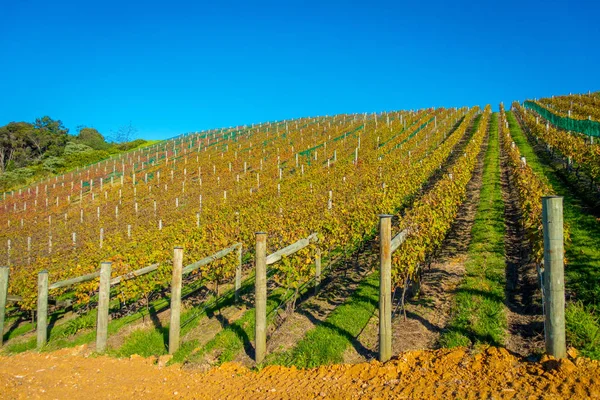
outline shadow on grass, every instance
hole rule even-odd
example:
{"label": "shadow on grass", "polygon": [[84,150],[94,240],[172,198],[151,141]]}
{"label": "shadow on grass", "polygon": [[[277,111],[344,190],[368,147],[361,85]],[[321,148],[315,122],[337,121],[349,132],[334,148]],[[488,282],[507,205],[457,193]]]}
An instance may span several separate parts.
{"label": "shadow on grass", "polygon": [[[367,348],[357,339],[362,331],[366,327],[366,323],[362,326],[360,331],[357,335],[353,335],[351,332],[332,323],[326,320],[323,321],[318,319],[311,313],[300,309],[299,314],[303,315],[309,319],[314,326],[326,328],[334,332],[345,340],[351,345],[353,346],[357,353],[366,358],[372,358],[377,356],[377,353]],[[373,300],[363,296],[357,296],[358,300],[367,302],[377,307],[377,302],[373,301]]]}
{"label": "shadow on grass", "polygon": [[13,332],[15,337],[16,336],[24,332],[29,331],[33,331],[34,325],[30,323],[30,320],[23,317],[24,316],[19,316],[10,326],[7,330],[3,335],[3,342],[5,342],[13,337]]}

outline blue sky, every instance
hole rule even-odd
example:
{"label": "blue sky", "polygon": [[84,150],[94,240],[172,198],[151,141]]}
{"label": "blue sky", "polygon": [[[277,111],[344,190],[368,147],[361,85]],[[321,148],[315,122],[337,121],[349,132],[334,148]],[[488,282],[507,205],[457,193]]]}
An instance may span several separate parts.
{"label": "blue sky", "polygon": [[252,2],[232,1],[200,2],[164,1],[66,1],[0,0],[0,125],[47,115],[60,120],[73,132],[78,125],[94,126],[106,135],[131,122],[140,137],[155,139],[171,137],[180,133],[225,126],[314,115],[408,109],[436,106],[482,105],[564,93],[600,90],[600,5],[595,1],[492,1],[332,2]]}

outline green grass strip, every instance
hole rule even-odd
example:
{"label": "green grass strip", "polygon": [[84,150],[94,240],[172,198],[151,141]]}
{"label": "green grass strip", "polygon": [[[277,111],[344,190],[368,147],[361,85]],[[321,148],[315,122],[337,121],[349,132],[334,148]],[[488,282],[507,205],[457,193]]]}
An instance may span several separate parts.
{"label": "green grass strip", "polygon": [[591,358],[600,359],[600,314],[597,310],[600,304],[600,221],[586,210],[584,202],[575,195],[573,190],[560,178],[549,157],[545,154],[538,156],[524,134],[512,113],[508,112],[507,117],[511,134],[522,155],[526,157],[528,165],[538,174],[545,176],[557,194],[563,196],[563,214],[564,220],[570,227],[570,235],[571,241],[566,247],[565,281],[567,290],[571,296],[571,301],[567,304],[566,319],[567,337],[568,341],[585,355]]}
{"label": "green grass strip", "polygon": [[375,312],[378,303],[379,273],[373,273],[360,283],[357,289],[347,301],[332,312],[326,320],[313,329],[307,332],[303,339],[293,348],[285,352],[271,354],[267,358],[267,363],[308,368],[326,364],[330,364],[343,362],[343,355],[345,350],[355,343],[356,338]]}
{"label": "green grass strip", "polygon": [[503,345],[507,327],[507,318],[505,312],[505,295],[504,226],[504,205],[501,192],[497,112],[491,118],[488,144],[484,161],[480,199],[471,233],[472,237],[465,266],[467,276],[458,288],[456,293],[450,322],[440,337],[440,346],[445,347],[467,346],[483,344]]}

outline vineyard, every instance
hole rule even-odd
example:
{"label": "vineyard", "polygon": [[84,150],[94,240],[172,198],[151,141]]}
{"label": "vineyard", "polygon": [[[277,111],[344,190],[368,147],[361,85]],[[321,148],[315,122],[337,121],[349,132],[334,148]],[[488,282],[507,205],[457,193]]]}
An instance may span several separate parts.
{"label": "vineyard", "polygon": [[[419,110],[312,117],[194,132],[113,157],[3,194],[0,205],[0,263],[0,300],[3,353],[6,357],[29,350],[47,351],[80,345],[115,357],[158,356],[158,362],[207,369],[233,360],[249,368],[271,364],[311,368],[329,364],[401,358],[404,351],[459,347],[466,364],[476,364],[480,351],[490,358],[539,361],[545,352],[564,359],[567,345],[574,365],[593,370],[598,364],[577,356],[600,360],[600,187],[600,143],[593,136],[555,126],[547,117],[595,123],[600,122],[600,94],[590,93],[516,102],[509,107],[428,108]],[[550,249],[549,228],[554,222],[548,201],[561,196],[560,246]],[[553,353],[556,299],[566,303],[560,322],[565,333],[563,353]],[[555,295],[553,262],[564,259],[563,294]],[[455,353],[442,350],[438,363]]]}
{"label": "vineyard", "polygon": [[[373,229],[373,219],[380,213],[393,212],[395,206],[411,196],[450,152],[476,110],[427,110],[416,113],[396,113],[383,116],[341,116],[263,125],[251,128],[204,133],[179,138],[129,155],[125,158],[105,161],[86,170],[71,173],[10,194],[5,200],[2,241],[6,243],[6,264],[14,267],[9,292],[23,296],[22,309],[31,309],[36,302],[36,273],[46,268],[52,281],[60,281],[95,271],[101,261],[112,261],[114,274],[121,275],[156,262],[162,265],[151,278],[121,285],[118,298],[125,303],[169,282],[171,250],[176,245],[184,246],[186,260],[194,261],[240,241],[246,249],[251,248],[255,231],[269,232],[269,248],[279,248],[318,231],[325,258],[331,250],[357,243]],[[309,259],[300,254],[282,265],[276,279],[296,286],[311,275]],[[215,283],[231,279],[236,263],[224,261],[198,274]],[[97,282],[77,287],[76,302],[87,302]],[[444,139],[459,120],[466,120],[449,139]]]}

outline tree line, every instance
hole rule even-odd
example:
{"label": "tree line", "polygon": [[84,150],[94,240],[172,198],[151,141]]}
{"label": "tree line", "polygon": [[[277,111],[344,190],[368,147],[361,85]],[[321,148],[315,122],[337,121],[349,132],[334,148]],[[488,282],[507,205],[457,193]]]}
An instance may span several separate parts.
{"label": "tree line", "polygon": [[136,133],[136,129],[131,124],[122,127],[113,133],[113,138],[109,142],[96,128],[81,126],[77,128],[77,134],[71,135],[61,121],[46,116],[36,119],[33,123],[27,122],[12,122],[0,127],[0,190],[7,191],[21,185],[72,169],[100,161],[109,157],[113,154],[121,153],[144,145],[148,141],[141,139],[131,140]]}

